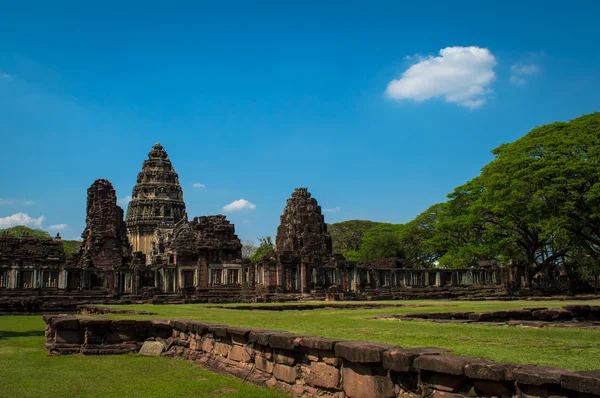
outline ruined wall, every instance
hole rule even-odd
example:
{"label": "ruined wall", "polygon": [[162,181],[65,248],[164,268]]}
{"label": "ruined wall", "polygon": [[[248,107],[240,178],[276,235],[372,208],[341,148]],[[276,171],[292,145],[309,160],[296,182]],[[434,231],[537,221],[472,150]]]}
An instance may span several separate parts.
{"label": "ruined wall", "polygon": [[180,222],[176,227],[173,233],[173,237],[169,245],[170,250],[177,254],[177,264],[180,265],[192,262],[203,256],[206,257],[206,261],[212,263],[226,263],[241,262],[242,256],[241,250],[242,246],[241,241],[235,233],[235,226],[228,221],[224,215],[195,217],[191,222]]}
{"label": "ruined wall", "polygon": [[149,321],[86,319],[44,316],[46,324],[46,348],[51,355],[80,353],[86,355],[101,355],[137,352],[145,339],[163,342],[166,356],[177,356],[192,360],[206,367],[229,373],[258,384],[281,388],[301,397],[329,396],[357,398],[394,397],[412,397],[449,398],[498,396],[538,398],[551,396],[577,398],[600,397],[600,370],[575,372],[566,369],[495,362],[487,359],[450,355],[446,349],[432,347],[404,349],[397,346],[371,342],[349,341],[311,336],[302,336],[283,331],[272,331],[191,321]]}
{"label": "ruined wall", "polygon": [[183,191],[179,182],[178,176],[174,169],[166,151],[160,144],[156,143],[148,154],[148,159],[143,162],[142,170],[137,177],[137,182],[132,191],[132,199],[128,207],[126,220],[128,235],[134,252],[140,251],[146,255],[150,254],[153,234],[159,228],[170,232],[176,223],[186,218],[185,204],[183,200]]}
{"label": "ruined wall", "polygon": [[65,263],[65,255],[63,245],[61,239],[43,238],[39,238],[31,236],[16,237],[8,234],[0,234],[0,264],[25,264],[41,262],[44,263],[50,261],[50,262]]}
{"label": "ruined wall", "polygon": [[80,253],[80,264],[84,267],[90,267],[106,269],[112,269],[127,265],[131,257],[131,252],[123,219],[123,211],[117,204],[117,198],[115,190],[110,182],[104,179],[97,179],[88,190],[87,206],[86,227],[82,235],[83,241]]}
{"label": "ruined wall", "polygon": [[278,255],[318,256],[324,259],[328,257],[332,254],[332,242],[331,237],[327,231],[327,226],[324,220],[320,207],[317,202],[305,188],[296,188],[287,202],[280,220],[280,224],[277,230],[276,243],[276,250]]}

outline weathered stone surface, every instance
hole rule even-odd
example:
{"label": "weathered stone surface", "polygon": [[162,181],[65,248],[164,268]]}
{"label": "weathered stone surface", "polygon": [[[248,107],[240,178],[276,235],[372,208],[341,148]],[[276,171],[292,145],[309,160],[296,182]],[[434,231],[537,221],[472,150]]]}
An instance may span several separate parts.
{"label": "weathered stone surface", "polygon": [[83,334],[80,330],[61,329],[56,330],[55,339],[56,343],[79,344],[83,343]]}
{"label": "weathered stone surface", "polygon": [[335,344],[342,340],[327,338],[312,336],[308,336],[302,338],[298,341],[300,346],[308,348],[327,351],[328,350],[333,350]]}
{"label": "weathered stone surface", "polygon": [[310,385],[317,387],[321,387],[328,388],[332,389],[337,387],[339,383],[340,379],[340,371],[335,367],[319,362],[312,362],[310,368],[310,372],[305,381]]}
{"label": "weathered stone surface", "polygon": [[526,365],[514,370],[513,374],[516,381],[523,384],[538,386],[545,384],[550,384],[561,385],[561,377],[569,372],[567,370],[553,367],[546,367],[531,365]]}
{"label": "weathered stone surface", "polygon": [[279,350],[275,349],[274,351],[273,349],[273,358],[274,362],[288,365],[292,366],[291,365],[295,364],[296,360],[296,353],[292,351],[284,350]]}
{"label": "weathered stone surface", "polygon": [[[86,227],[82,234],[83,241],[80,251],[80,265],[85,268],[95,268],[105,270],[113,270],[127,264],[131,258],[131,250],[127,236],[126,225],[123,219],[123,210],[117,204],[117,196],[114,188],[108,180],[97,179],[88,190],[87,206]],[[109,278],[109,291],[117,291],[117,282]]]}
{"label": "weathered stone surface", "polygon": [[244,346],[237,345],[233,345],[230,350],[228,354],[228,358],[235,361],[242,362],[246,362],[246,363],[251,361],[251,348]]}
{"label": "weathered stone surface", "polygon": [[273,366],[273,375],[279,380],[289,383],[295,383],[296,379],[298,375],[295,367],[275,363]]}
{"label": "weathered stone surface", "polygon": [[437,355],[451,351],[443,348],[431,347],[424,347],[420,348],[406,349],[399,348],[383,351],[382,360],[384,368],[401,372],[407,372],[412,370],[414,361],[416,358],[422,355]]}
{"label": "weathered stone surface", "polygon": [[165,344],[159,341],[147,341],[145,342],[144,342],[139,352],[140,355],[147,356],[160,356],[163,352],[165,348]]}
{"label": "weathered stone surface", "polygon": [[481,361],[485,362],[485,360],[478,358],[460,356],[442,355],[438,356],[424,355],[415,359],[414,363],[414,367],[418,369],[450,374],[453,375],[464,375],[464,370],[466,365]]}
{"label": "weathered stone surface", "polygon": [[133,247],[134,252],[141,252],[146,255],[147,262],[165,262],[160,253],[159,248],[167,234],[173,230],[175,224],[186,217],[185,206],[183,199],[183,191],[179,182],[178,176],[174,169],[166,151],[160,144],[156,143],[148,155],[148,159],[144,161],[141,172],[137,175],[137,182],[132,191],[132,199],[128,206],[126,221],[128,235]]}
{"label": "weathered stone surface", "polygon": [[255,364],[256,368],[260,370],[268,373],[272,373],[273,371],[273,362],[270,361],[260,356],[256,356],[255,359]]}
{"label": "weathered stone surface", "polygon": [[356,363],[367,363],[380,362],[382,359],[382,353],[387,350],[401,348],[397,346],[379,343],[356,341],[343,341],[335,344],[335,355]]}
{"label": "weathered stone surface", "polygon": [[282,331],[252,329],[249,335],[249,341],[252,342],[259,344],[263,346],[268,346],[269,344],[269,337],[274,334],[282,333]]}
{"label": "weathered stone surface", "polygon": [[502,397],[505,396],[512,396],[516,393],[514,383],[497,381],[489,380],[474,380],[474,384],[475,390],[479,395],[498,396]]}
{"label": "weathered stone surface", "polygon": [[567,373],[561,376],[561,386],[580,392],[600,394],[600,368],[599,370],[583,371]]}
{"label": "weathered stone surface", "polygon": [[492,361],[480,360],[479,361],[466,364],[464,371],[467,376],[474,379],[479,379],[499,381],[510,380],[514,380],[514,377],[512,373],[513,368],[518,367],[513,364],[505,363],[500,363]]}
{"label": "weathered stone surface", "polygon": [[293,350],[296,345],[295,339],[299,336],[286,332],[281,332],[274,334],[269,335],[269,345],[273,348],[278,348],[282,349]]}
{"label": "weathered stone surface", "polygon": [[213,352],[216,354],[226,357],[227,357],[228,354],[231,347],[230,345],[221,343],[219,342],[215,342],[214,348]]}
{"label": "weathered stone surface", "polygon": [[466,378],[464,375],[456,374],[441,373],[437,372],[429,371],[421,371],[421,382],[435,389],[443,391],[451,392],[455,392],[459,391],[463,384]]}
{"label": "weathered stone surface", "polygon": [[316,200],[311,195],[306,188],[296,188],[287,202],[280,220],[280,224],[277,230],[276,245],[276,250],[279,255],[301,255],[320,256],[325,259],[332,254],[332,242],[331,237],[327,231],[327,225],[324,221],[321,209]]}
{"label": "weathered stone surface", "polygon": [[79,328],[79,321],[78,319],[68,318],[54,317],[56,318],[52,318],[51,324],[53,328],[76,330]]}
{"label": "weathered stone surface", "polygon": [[345,364],[342,372],[343,386],[344,393],[349,397],[354,398],[386,398],[395,396],[395,390],[391,380],[383,370],[375,367],[370,367],[354,363]]}

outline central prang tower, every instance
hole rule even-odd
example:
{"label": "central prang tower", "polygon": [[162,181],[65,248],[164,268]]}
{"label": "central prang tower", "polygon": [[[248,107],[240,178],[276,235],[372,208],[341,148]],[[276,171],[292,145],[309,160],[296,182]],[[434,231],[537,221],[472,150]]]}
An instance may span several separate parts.
{"label": "central prang tower", "polygon": [[160,144],[156,143],[148,154],[148,159],[143,162],[142,170],[137,177],[137,182],[132,191],[132,198],[128,207],[126,219],[127,232],[133,252],[141,252],[147,255],[152,251],[153,239],[156,233],[165,236],[172,232],[175,224],[187,216],[183,199],[183,192],[179,180],[166,151]]}

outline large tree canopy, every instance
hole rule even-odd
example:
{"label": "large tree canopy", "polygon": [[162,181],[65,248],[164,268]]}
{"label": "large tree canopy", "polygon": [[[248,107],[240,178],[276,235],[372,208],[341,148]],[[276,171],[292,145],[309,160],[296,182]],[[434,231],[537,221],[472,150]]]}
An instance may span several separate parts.
{"label": "large tree canopy", "polygon": [[[393,255],[402,255],[415,266],[428,267],[438,266],[451,267],[476,266],[481,260],[494,260],[501,264],[511,261],[522,266],[531,279],[535,274],[560,269],[569,276],[598,271],[600,262],[600,113],[594,113],[563,123],[553,123],[536,128],[521,138],[511,143],[501,145],[493,151],[495,158],[481,170],[481,174],[449,193],[447,202],[433,205],[406,225],[384,224],[373,226],[364,231],[357,250],[358,239],[354,235],[349,252],[362,259],[380,258]],[[340,240],[337,245],[345,245],[351,239]]]}

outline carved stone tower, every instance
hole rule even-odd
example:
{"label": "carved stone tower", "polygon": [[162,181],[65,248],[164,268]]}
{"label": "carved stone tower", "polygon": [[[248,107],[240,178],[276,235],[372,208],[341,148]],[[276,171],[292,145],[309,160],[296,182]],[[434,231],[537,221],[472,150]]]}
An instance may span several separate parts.
{"label": "carved stone tower", "polygon": [[122,266],[126,266],[131,256],[130,246],[127,237],[122,208],[117,205],[117,198],[115,190],[110,182],[104,179],[98,179],[88,188],[87,206],[86,227],[82,234],[83,241],[81,248],[83,267],[88,267],[108,269],[114,269]]}
{"label": "carved stone tower", "polygon": [[176,223],[187,216],[183,199],[183,192],[179,182],[178,176],[173,167],[167,153],[160,144],[156,143],[148,154],[148,159],[143,162],[142,170],[137,177],[137,183],[132,190],[132,199],[128,207],[126,221],[128,236],[134,252],[139,251],[147,255],[151,252],[153,237],[158,229],[165,235],[172,231]]}
{"label": "carved stone tower", "polygon": [[325,258],[331,255],[332,251],[332,241],[331,237],[327,231],[327,226],[322,215],[321,208],[318,204],[316,199],[312,198],[306,188],[296,188],[287,202],[280,220],[280,224],[277,230],[276,245],[276,250],[279,255],[319,256]]}

